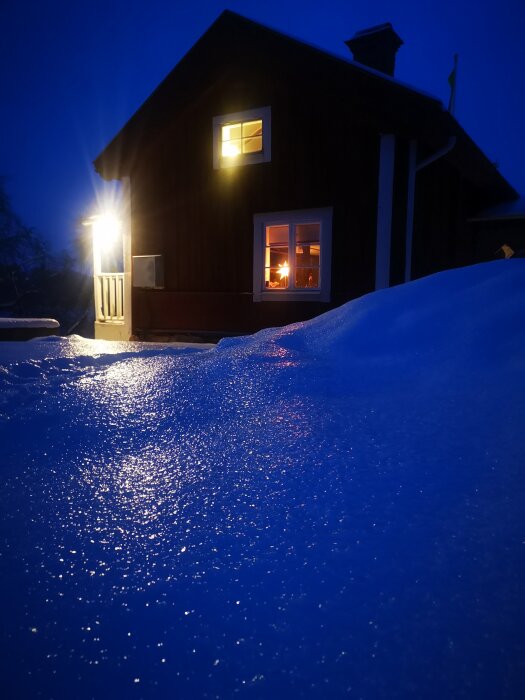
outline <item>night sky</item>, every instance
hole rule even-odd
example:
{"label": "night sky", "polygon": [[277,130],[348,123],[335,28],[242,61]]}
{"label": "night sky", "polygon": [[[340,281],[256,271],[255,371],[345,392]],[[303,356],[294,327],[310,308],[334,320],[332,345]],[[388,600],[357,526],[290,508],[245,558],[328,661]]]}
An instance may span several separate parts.
{"label": "night sky", "polygon": [[70,245],[77,221],[95,207],[96,191],[103,183],[93,170],[92,161],[166,75],[224,9],[230,9],[283,32],[343,56],[351,56],[343,42],[360,29],[390,20],[404,42],[397,55],[396,78],[436,96],[448,103],[449,90],[447,79],[453,64],[453,53],[459,53],[456,117],[490,159],[497,162],[502,173],[520,194],[525,194],[525,8],[524,0],[431,0],[330,0],[324,3],[317,0],[195,0],[191,2],[160,0],[34,0],[4,1],[0,13],[0,171],[15,210],[26,224],[34,227],[59,249]]}

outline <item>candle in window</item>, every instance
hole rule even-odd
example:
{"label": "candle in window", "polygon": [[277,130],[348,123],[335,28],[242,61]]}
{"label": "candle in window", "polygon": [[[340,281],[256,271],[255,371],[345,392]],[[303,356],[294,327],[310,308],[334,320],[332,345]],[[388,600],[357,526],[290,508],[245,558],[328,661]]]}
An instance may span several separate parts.
{"label": "candle in window", "polygon": [[286,260],[283,264],[279,264],[277,272],[280,275],[281,283],[285,282],[284,283],[284,287],[288,287],[288,284],[289,266]]}

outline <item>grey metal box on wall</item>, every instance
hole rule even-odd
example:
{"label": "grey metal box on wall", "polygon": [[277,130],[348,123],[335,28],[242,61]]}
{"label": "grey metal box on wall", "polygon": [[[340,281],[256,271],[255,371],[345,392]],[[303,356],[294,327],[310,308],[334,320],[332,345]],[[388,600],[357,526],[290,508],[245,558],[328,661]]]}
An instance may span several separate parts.
{"label": "grey metal box on wall", "polygon": [[142,256],[133,256],[132,261],[132,281],[133,287],[148,288],[152,288],[159,289],[164,287],[164,267],[162,255],[144,255]]}

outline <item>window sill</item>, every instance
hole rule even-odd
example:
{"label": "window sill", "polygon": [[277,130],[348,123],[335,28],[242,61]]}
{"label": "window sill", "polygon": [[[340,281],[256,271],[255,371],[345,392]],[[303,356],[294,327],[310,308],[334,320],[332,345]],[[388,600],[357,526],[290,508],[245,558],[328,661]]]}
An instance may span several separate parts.
{"label": "window sill", "polygon": [[271,158],[263,151],[252,154],[243,154],[233,157],[228,157],[218,156],[214,162],[214,169],[218,169],[231,168],[270,162]]}
{"label": "window sill", "polygon": [[282,290],[262,291],[258,293],[254,293],[254,302],[263,302],[270,301],[274,302],[293,301],[298,301],[302,302],[306,301],[313,302],[330,302],[330,297],[329,293],[323,290],[317,289],[315,290],[303,290],[299,291],[291,290]]}

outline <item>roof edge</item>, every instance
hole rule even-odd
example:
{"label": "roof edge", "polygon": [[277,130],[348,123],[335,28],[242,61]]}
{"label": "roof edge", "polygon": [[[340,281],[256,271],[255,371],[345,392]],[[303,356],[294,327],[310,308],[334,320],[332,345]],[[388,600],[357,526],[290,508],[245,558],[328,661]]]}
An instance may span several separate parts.
{"label": "roof edge", "polygon": [[116,148],[125,135],[134,125],[151,103],[152,99],[171,77],[173,73],[188,57],[210,32],[222,23],[231,21],[266,31],[284,40],[293,42],[322,56],[338,62],[360,72],[409,92],[429,101],[442,108],[444,103],[437,97],[403,82],[394,77],[315,45],[311,43],[280,31],[228,9],[224,9],[220,14],[207,28],[197,40],[146,98],[106,146],[93,160],[94,169],[102,178],[110,180],[119,178],[114,174],[102,174],[104,154]]}

